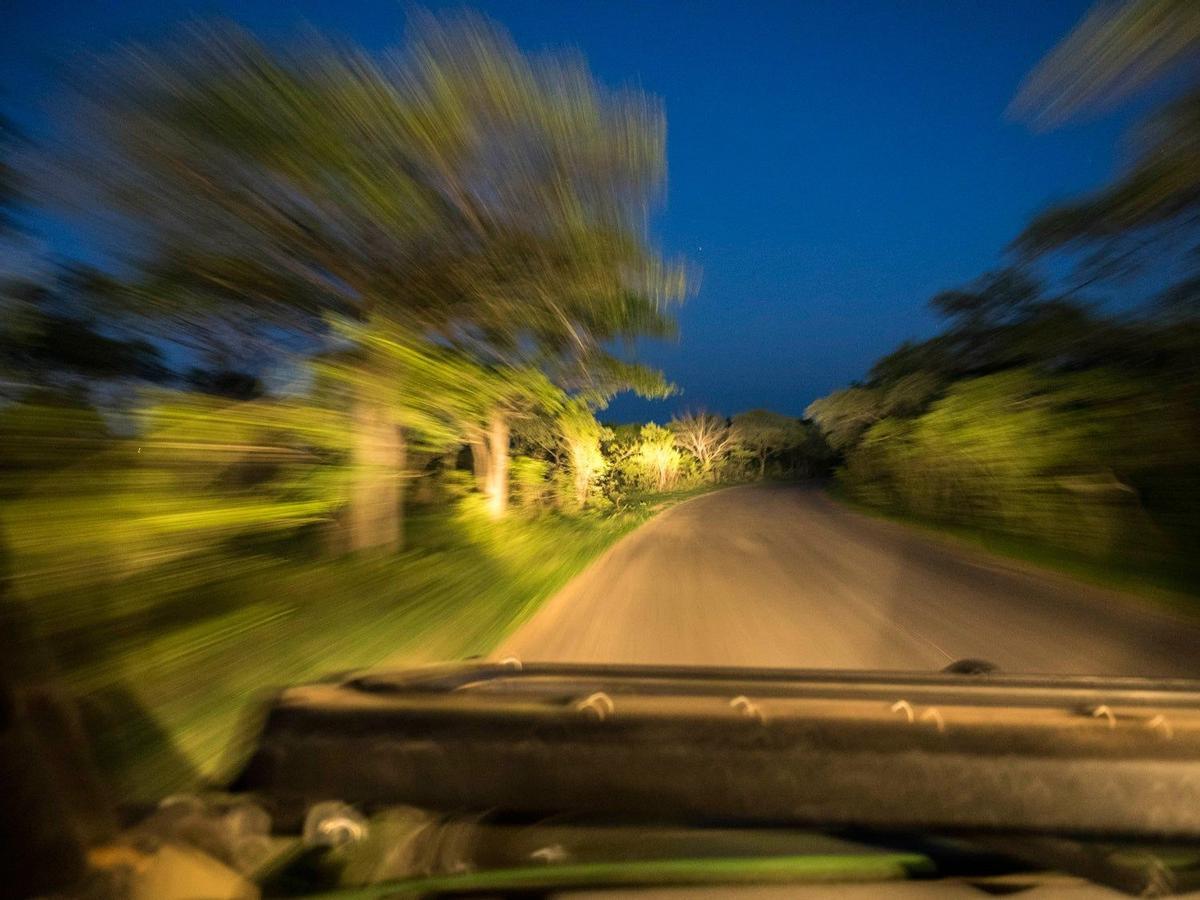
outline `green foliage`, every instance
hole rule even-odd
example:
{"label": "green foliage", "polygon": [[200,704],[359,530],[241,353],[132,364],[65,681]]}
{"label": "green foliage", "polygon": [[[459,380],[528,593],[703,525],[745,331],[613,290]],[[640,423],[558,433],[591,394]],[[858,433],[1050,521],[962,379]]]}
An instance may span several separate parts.
{"label": "green foliage", "polygon": [[1183,241],[1194,247],[1194,223],[1200,179],[1194,164],[1200,143],[1200,88],[1161,109],[1140,133],[1140,152],[1116,182],[1087,197],[1049,209],[1034,219],[1013,242],[1019,251],[1031,257],[1059,250],[1091,249],[1090,270],[1093,279],[1127,274]]}
{"label": "green foliage", "polygon": [[108,425],[100,414],[77,396],[42,390],[25,394],[22,402],[0,406],[0,472],[4,472],[3,495],[18,494],[33,487],[33,481],[48,472],[65,468],[111,445],[112,439]]}
{"label": "green foliage", "polygon": [[760,477],[764,476],[768,459],[773,455],[800,444],[804,438],[804,432],[800,421],[766,410],[756,409],[733,416],[732,425],[737,446],[751,458],[757,461],[758,473]]}
{"label": "green foliage", "polygon": [[[122,277],[65,269],[48,285],[5,285],[0,361],[14,394],[0,410],[4,600],[19,604],[58,656],[67,685],[82,699],[102,762],[125,798],[149,799],[213,773],[242,713],[262,691],[341,668],[483,651],[603,547],[664,503],[665,493],[729,477],[735,430],[714,416],[717,445],[678,443],[685,425],[605,429],[594,415],[620,389],[663,398],[674,390],[657,371],[613,355],[611,348],[673,333],[672,308],[688,291],[686,266],[663,258],[651,240],[650,215],[665,179],[665,121],[657,101],[635,90],[609,91],[575,55],[524,56],[504,32],[478,19],[418,17],[405,47],[380,55],[321,41],[279,49],[234,28],[197,26],[172,44],[121,49],[84,78],[55,180],[72,202],[81,197],[121,251]],[[736,432],[767,461],[807,440],[792,419],[769,441],[765,418],[756,433]],[[164,341],[186,349],[188,372],[170,372]],[[418,506],[408,549],[401,542],[405,505]],[[9,209],[9,169],[0,168],[0,217]],[[526,515],[496,522],[511,494]],[[404,490],[420,479],[420,505]]]}
{"label": "green foliage", "polygon": [[248,747],[252,716],[275,688],[355,668],[443,661],[486,652],[599,552],[650,514],[647,508],[624,516],[571,519],[551,516],[494,523],[481,510],[414,523],[415,546],[404,554],[313,560],[300,549],[229,546],[180,563],[161,559],[103,592],[82,584],[65,586],[56,603],[63,615],[53,618],[18,584],[16,596],[58,658],[64,686],[79,698],[103,770],[118,800],[144,803],[228,777]]}
{"label": "green foliage", "polygon": [[916,415],[923,411],[942,389],[941,379],[936,375],[926,372],[915,372],[903,376],[888,384],[883,394],[882,409],[884,415],[906,417]]}
{"label": "green foliage", "polygon": [[1089,280],[1126,275],[1152,263],[1160,279],[1168,257],[1191,271],[1185,281],[1194,279],[1197,199],[1200,195],[1200,171],[1195,164],[1200,143],[1200,87],[1194,62],[1200,46],[1200,6],[1191,0],[1129,0],[1097,5],[1026,79],[1010,111],[1043,126],[1055,126],[1083,114],[1110,107],[1163,80],[1182,87],[1135,132],[1136,156],[1114,183],[1084,198],[1054,207],[1035,218],[1016,239],[1016,247],[1029,257],[1060,250],[1084,250]]}
{"label": "green foliage", "polygon": [[940,293],[932,303],[948,320],[946,331],[920,344],[906,344],[874,365],[869,384],[839,391],[811,403],[807,413],[844,460],[839,476],[847,494],[869,505],[953,527],[982,530],[1093,559],[1190,571],[1184,579],[1197,577],[1196,511],[1200,508],[1200,481],[1192,475],[1200,458],[1200,420],[1195,399],[1200,380],[1196,321],[1181,310],[1169,317],[1145,311],[1113,317],[1069,298],[1045,298],[1032,278],[1009,270],[986,275],[964,289]]}
{"label": "green foliage", "polygon": [[[63,464],[37,475],[36,467],[22,466],[21,493],[0,510],[14,573],[26,594],[54,607],[65,593],[93,588],[100,591],[148,568],[212,552],[231,541],[284,535],[331,520],[346,498],[347,423],[330,410],[295,401],[238,402],[188,393],[160,391],[149,395],[138,417],[139,434],[116,439],[101,431],[90,411],[22,405],[9,408],[2,439],[30,454],[58,446],[70,452]],[[59,437],[46,429],[63,429]]]}
{"label": "green foliage", "polygon": [[566,394],[534,366],[483,365],[461,350],[432,343],[411,331],[374,316],[364,326],[343,320],[335,322],[336,330],[355,346],[354,352],[327,356],[319,362],[318,372],[334,384],[354,392],[368,392],[390,410],[418,447],[443,452],[483,427],[490,416],[499,409],[511,417],[551,416],[567,402]]}
{"label": "green foliage", "polygon": [[[405,46],[381,55],[321,40],[279,49],[231,26],[197,27],[168,46],[126,48],[97,68],[79,91],[74,142],[61,153],[62,178],[78,182],[130,259],[134,276],[116,292],[122,313],[236,363],[284,355],[279,338],[303,336],[320,350],[317,374],[326,392],[316,402],[347,424],[352,480],[344,515],[351,549],[399,546],[403,493],[398,470],[408,449],[441,453],[466,440],[494,515],[503,515],[509,494],[507,461],[512,424],[532,417],[553,418],[571,396],[597,406],[625,388],[660,397],[672,390],[659,372],[612,356],[612,343],[672,333],[671,307],[687,293],[684,265],[663,259],[650,240],[648,215],[665,175],[665,122],[657,101],[637,91],[608,91],[575,56],[526,57],[502,30],[478,18],[417,15]],[[223,337],[231,331],[246,345],[231,351]]]}
{"label": "green foliage", "polygon": [[[664,261],[650,245],[645,212],[663,180],[665,124],[658,103],[637,91],[612,92],[599,85],[578,57],[525,57],[502,30],[478,18],[418,16],[405,47],[380,55],[320,41],[279,51],[234,28],[200,26],[167,47],[132,47],[110,58],[86,83],[76,119],[79,133],[64,162],[136,236],[122,246],[140,248],[143,281],[129,301],[145,311],[177,317],[199,307],[226,315],[243,308],[294,328],[312,328],[324,312],[377,317],[468,349],[482,361],[552,362],[572,370],[607,360],[607,341],[670,332],[668,309],[687,289],[682,266]],[[650,373],[629,372],[639,384]]]}
{"label": "green foliage", "polygon": [[601,436],[600,450],[606,462],[602,485],[604,496],[614,505],[621,507],[635,497],[659,494],[711,482],[713,473],[703,471],[699,460],[679,447],[674,429],[653,423],[642,425],[628,424],[605,429]]}
{"label": "green foliage", "polygon": [[[607,435],[607,431],[596,419],[590,408],[582,401],[576,400],[566,406],[559,415],[557,422],[564,450],[569,480],[569,492],[565,497],[566,505],[577,510],[585,508],[595,497],[594,490],[610,465],[601,449],[601,443]],[[568,481],[564,478],[560,483],[561,487],[568,488]]]}
{"label": "green foliage", "polygon": [[919,413],[937,393],[940,387],[940,378],[930,373],[918,371],[903,375],[892,382],[878,387],[854,387],[838,391],[812,402],[805,411],[806,416],[818,426],[832,448],[842,450],[854,445],[873,424],[889,416],[909,416]]}
{"label": "green foliage", "polygon": [[683,458],[675,443],[675,436],[670,430],[652,422],[642,426],[636,448],[629,461],[637,484],[644,489],[661,492],[673,489],[677,483]]}
{"label": "green foliage", "polygon": [[452,469],[441,473],[438,479],[442,498],[447,506],[455,506],[470,494],[474,487],[474,480],[470,472]]}
{"label": "green foliage", "polygon": [[845,459],[839,476],[850,494],[867,503],[933,521],[988,531],[1098,559],[1151,564],[1185,573],[1193,585],[1199,577],[1200,420],[1196,399],[1200,381],[1199,278],[1195,277],[1197,199],[1200,195],[1200,90],[1192,62],[1200,45],[1200,6],[1188,0],[1126,0],[1096,6],[1027,78],[1010,111],[1043,126],[1056,126],[1074,117],[1119,103],[1160,80],[1174,79],[1175,93],[1138,132],[1133,161],[1113,183],[1087,197],[1052,208],[1034,219],[1014,243],[1027,260],[1057,251],[1081,252],[1086,283],[1152,269],[1156,283],[1178,278],[1159,298],[1159,308],[1108,316],[1072,297],[1047,297],[1027,271],[1010,269],[987,274],[966,288],[939,293],[931,303],[949,321],[946,331],[927,341],[906,344],[874,365],[869,383],[814,401],[808,412]]}
{"label": "green foliage", "polygon": [[851,495],[869,503],[927,519],[981,527],[1039,540],[1080,554],[1145,560],[1183,552],[1184,522],[1176,515],[1149,505],[1143,488],[1165,472],[1182,470],[1198,462],[1195,414],[1150,386],[1103,370],[1048,378],[1025,369],[958,382],[922,415],[914,419],[887,418],[873,425],[849,454],[840,476]]}
{"label": "green foliage", "polygon": [[545,506],[550,489],[549,478],[551,467],[549,461],[517,455],[512,461],[511,470],[512,485],[517,505],[526,510],[536,511]]}
{"label": "green foliage", "polygon": [[812,402],[805,410],[805,414],[821,428],[831,446],[840,451],[858,442],[865,431],[884,416],[884,398],[881,391],[869,388],[853,387],[838,391]]}
{"label": "green foliage", "polygon": [[1124,0],[1095,6],[1067,37],[1054,48],[1025,79],[1009,110],[1012,114],[1033,119],[1038,125],[1053,126],[1098,108],[1107,108],[1137,93],[1188,61],[1200,43],[1200,8],[1190,0]]}
{"label": "green foliage", "polygon": [[[1197,283],[1194,271],[1200,96],[1194,71],[1178,67],[1200,47],[1200,8],[1183,0],[1142,0],[1095,9],[1031,76],[1017,101],[1022,111],[1054,124],[1090,106],[1123,99],[1177,67],[1185,76],[1183,93],[1160,109],[1140,132],[1138,156],[1117,181],[1090,197],[1051,210],[1036,218],[1017,240],[1018,247],[1030,256],[1065,248],[1086,248],[1095,278],[1123,275],[1152,264],[1158,281],[1180,260],[1191,272],[1159,296],[1165,317],[1142,316],[1127,322],[1061,322],[1057,331],[1074,336],[1076,344],[1090,344],[1091,358],[1101,357],[1137,376],[1155,379],[1162,388],[1142,391],[1138,417],[1124,433],[1125,465],[1141,502],[1163,532],[1157,543],[1179,560],[1197,558],[1197,543],[1181,536],[1195,533],[1200,497],[1192,467],[1197,454],[1196,388],[1200,378],[1197,362]],[[1140,443],[1128,446],[1132,434]]]}

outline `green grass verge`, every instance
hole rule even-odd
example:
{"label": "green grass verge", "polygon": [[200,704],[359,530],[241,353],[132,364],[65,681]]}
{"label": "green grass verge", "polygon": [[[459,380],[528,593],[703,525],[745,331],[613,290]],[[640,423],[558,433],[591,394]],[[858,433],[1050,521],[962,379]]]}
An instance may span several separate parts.
{"label": "green grass verge", "polygon": [[827,494],[843,505],[872,517],[905,525],[940,539],[945,539],[1034,567],[1074,578],[1080,581],[1136,596],[1176,613],[1200,618],[1200,586],[1194,573],[1188,567],[1148,566],[1090,558],[1030,539],[988,529],[934,521],[897,511],[875,507],[856,500],[834,483],[826,487]]}
{"label": "green grass verge", "polygon": [[[711,487],[632,500],[618,513],[529,517],[516,513],[501,523],[488,522],[478,513],[417,515],[409,521],[410,549],[398,554],[308,560],[295,554],[233,553],[181,561],[122,580],[107,599],[83,595],[58,599],[76,610],[70,630],[41,628],[44,641],[54,650],[68,688],[79,697],[98,761],[120,801],[137,804],[226,776],[242,757],[266,698],[278,687],[347,669],[453,659],[487,652],[608,546],[664,508]],[[136,615],[115,616],[115,609],[136,610]]]}

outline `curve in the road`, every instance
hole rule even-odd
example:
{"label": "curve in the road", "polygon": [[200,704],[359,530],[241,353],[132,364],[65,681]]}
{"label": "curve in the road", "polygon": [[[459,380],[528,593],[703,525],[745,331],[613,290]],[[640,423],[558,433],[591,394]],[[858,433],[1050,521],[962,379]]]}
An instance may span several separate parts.
{"label": "curve in the road", "polygon": [[666,511],[618,543],[554,597],[498,649],[497,655],[544,661],[928,670],[968,656],[990,660],[1008,672],[1200,676],[1200,626],[1120,594],[1028,569],[847,510],[814,488],[763,485],[729,489],[699,497]]}

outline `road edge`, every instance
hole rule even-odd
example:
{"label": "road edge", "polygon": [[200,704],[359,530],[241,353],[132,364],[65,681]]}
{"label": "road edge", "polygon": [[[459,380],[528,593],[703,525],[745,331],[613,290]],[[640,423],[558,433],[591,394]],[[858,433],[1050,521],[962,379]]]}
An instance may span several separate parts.
{"label": "road edge", "polygon": [[1147,614],[1166,621],[1193,625],[1200,624],[1200,598],[1147,583],[1143,589],[1116,587],[1099,579],[1091,579],[1048,565],[1041,564],[984,547],[969,538],[928,523],[859,504],[838,495],[827,486],[818,489],[827,501],[849,514],[921,537],[954,550],[965,558],[977,560],[979,564],[1025,576],[1053,582],[1063,587],[1085,587],[1090,591],[1105,594],[1113,601],[1135,606]]}
{"label": "road edge", "polygon": [[500,648],[522,627],[528,623],[548,604],[575,581],[600,564],[612,554],[626,541],[630,539],[650,523],[690,503],[719,493],[761,485],[762,481],[722,485],[672,501],[664,501],[667,505],[653,511],[648,517],[620,536],[552,591],[544,596],[531,599],[513,621],[510,628],[498,637],[494,645],[483,657],[490,659],[504,658],[508,654],[502,654]]}

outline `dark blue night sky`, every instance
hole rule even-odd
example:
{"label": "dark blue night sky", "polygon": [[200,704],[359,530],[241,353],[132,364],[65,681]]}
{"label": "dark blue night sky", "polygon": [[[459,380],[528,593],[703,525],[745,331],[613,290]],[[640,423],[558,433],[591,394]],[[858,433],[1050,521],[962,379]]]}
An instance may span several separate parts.
{"label": "dark blue night sky", "polygon": [[[664,98],[669,126],[669,192],[655,228],[668,254],[684,254],[703,271],[700,289],[681,311],[678,344],[642,347],[642,358],[662,366],[684,393],[661,404],[619,399],[609,418],[667,418],[675,409],[700,408],[729,413],[757,405],[799,415],[810,400],[865,374],[871,362],[905,338],[927,335],[936,325],[924,304],[931,295],[1002,263],[1004,247],[1032,213],[1049,203],[1103,183],[1119,163],[1125,115],[1041,135],[1003,117],[1021,77],[1088,7],[1089,0],[1009,0],[998,2],[681,2],[658,0],[507,0],[473,5],[511,30],[523,49],[578,47],[603,81],[635,85]],[[35,137],[42,125],[41,107],[54,90],[56,66],[78,53],[127,39],[152,39],[182,19],[218,15],[235,19],[268,38],[283,37],[305,22],[375,48],[394,43],[403,29],[406,6],[393,2],[190,2],[179,0],[68,3],[7,1],[0,47],[0,105]],[[45,241],[57,252],[87,255],[87,241],[63,225],[41,221]]]}

